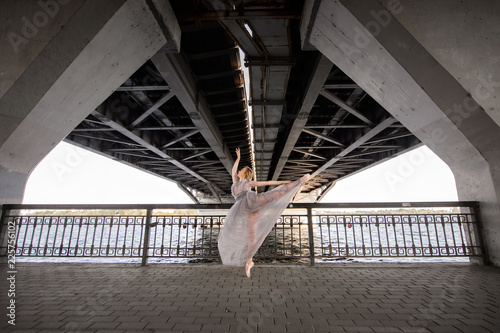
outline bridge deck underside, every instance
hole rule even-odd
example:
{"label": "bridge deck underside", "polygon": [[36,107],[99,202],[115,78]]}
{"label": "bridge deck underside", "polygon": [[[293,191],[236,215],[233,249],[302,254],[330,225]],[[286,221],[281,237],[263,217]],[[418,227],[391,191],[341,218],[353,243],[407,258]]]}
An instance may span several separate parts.
{"label": "bridge deck underside", "polygon": [[[140,68],[69,134],[66,140],[176,182],[195,201],[202,203],[231,202],[231,168],[235,158],[234,150],[238,147],[243,151],[240,166],[248,165],[256,169],[256,180],[296,180],[306,172],[314,175],[295,200],[320,201],[338,179],[418,145],[420,141],[332,63],[316,51],[303,51],[300,46],[299,31],[302,1],[274,1],[268,5],[253,1],[242,1],[236,6],[223,5],[220,1],[194,1],[170,1],[182,30],[181,51],[178,55],[162,50]],[[245,75],[249,76],[249,86],[245,87]]]}

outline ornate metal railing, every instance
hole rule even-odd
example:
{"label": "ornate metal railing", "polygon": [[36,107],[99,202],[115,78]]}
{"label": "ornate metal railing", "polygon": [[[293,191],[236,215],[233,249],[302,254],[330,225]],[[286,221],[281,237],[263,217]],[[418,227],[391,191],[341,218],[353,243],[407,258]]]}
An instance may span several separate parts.
{"label": "ornate metal railing", "polygon": [[[473,257],[488,261],[481,235],[481,223],[476,202],[448,202],[444,203],[333,204],[293,204],[279,220],[264,242],[256,256],[260,260],[308,259],[312,265],[319,258],[379,258]],[[138,258],[146,265],[148,258],[201,258],[218,259],[217,237],[224,224],[225,214],[231,205],[144,205],[140,206],[120,205],[79,206],[29,205],[4,205],[2,213],[2,228],[0,254],[21,257],[93,257]]]}

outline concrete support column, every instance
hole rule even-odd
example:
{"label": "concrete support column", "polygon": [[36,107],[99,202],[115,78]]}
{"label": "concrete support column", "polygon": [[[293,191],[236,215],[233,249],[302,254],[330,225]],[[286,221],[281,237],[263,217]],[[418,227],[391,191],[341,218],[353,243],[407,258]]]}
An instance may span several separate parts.
{"label": "concrete support column", "polygon": [[0,203],[21,203],[25,183],[29,174],[39,161],[118,87],[159,50],[178,52],[180,44],[180,29],[168,1],[154,0],[47,0],[33,1],[6,0],[1,3],[0,19],[2,31],[6,32],[6,38],[1,39],[0,71],[2,79],[0,86]]}
{"label": "concrete support column", "polygon": [[352,79],[448,164],[454,173],[460,200],[480,201],[486,243],[492,263],[500,265],[500,164],[500,129],[470,94],[390,13],[399,13],[404,10],[399,1],[388,1],[385,8],[378,0],[355,1],[341,0],[307,0],[301,30],[303,48],[318,49]]}

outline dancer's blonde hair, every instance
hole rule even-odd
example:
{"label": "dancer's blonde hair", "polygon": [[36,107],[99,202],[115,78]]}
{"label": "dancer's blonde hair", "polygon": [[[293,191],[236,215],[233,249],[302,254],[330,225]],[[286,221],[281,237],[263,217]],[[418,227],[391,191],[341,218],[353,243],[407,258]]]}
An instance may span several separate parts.
{"label": "dancer's blonde hair", "polygon": [[252,180],[253,175],[253,171],[250,167],[246,166],[242,169],[244,171],[244,175],[245,179],[249,181]]}

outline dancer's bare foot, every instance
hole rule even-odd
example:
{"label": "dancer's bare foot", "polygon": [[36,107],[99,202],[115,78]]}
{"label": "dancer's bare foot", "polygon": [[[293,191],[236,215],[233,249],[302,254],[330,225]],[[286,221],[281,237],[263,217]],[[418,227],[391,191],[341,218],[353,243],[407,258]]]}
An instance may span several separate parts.
{"label": "dancer's bare foot", "polygon": [[254,262],[247,262],[245,266],[246,273],[247,277],[251,278],[250,277],[251,275],[250,272],[251,268],[254,266]]}
{"label": "dancer's bare foot", "polygon": [[311,177],[310,174],[306,174],[301,178],[301,182],[304,183],[306,183],[310,178]]}

